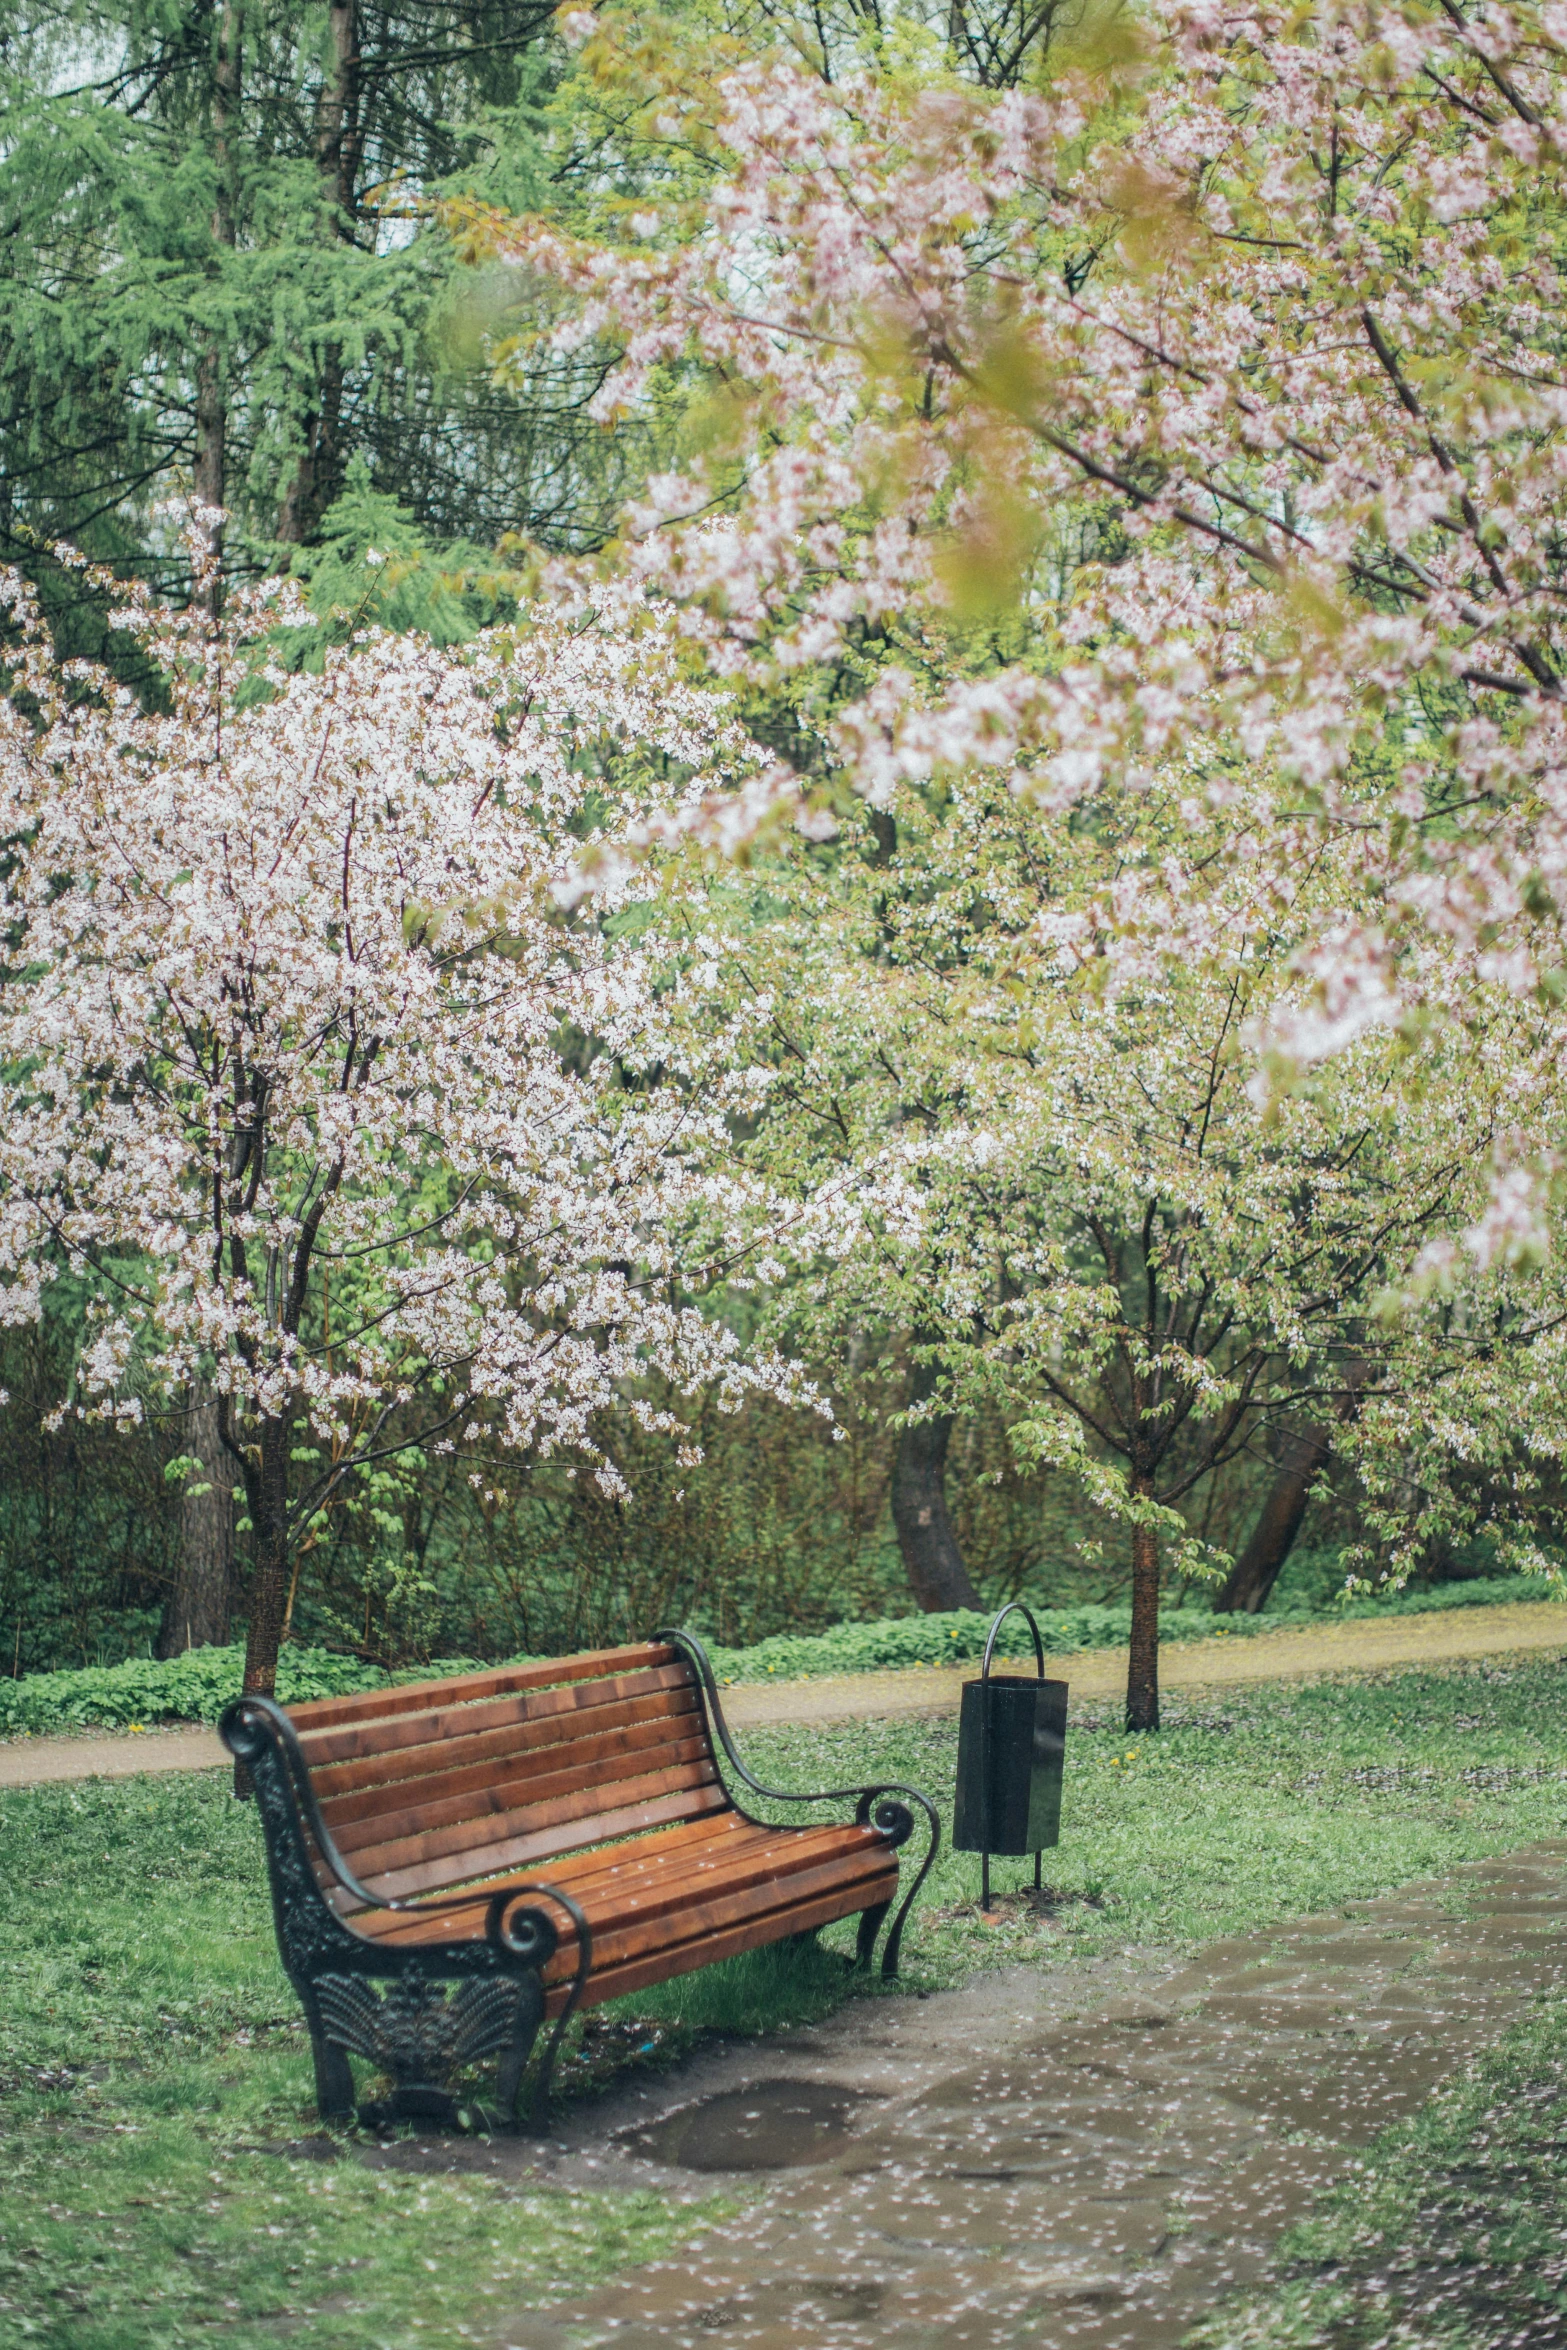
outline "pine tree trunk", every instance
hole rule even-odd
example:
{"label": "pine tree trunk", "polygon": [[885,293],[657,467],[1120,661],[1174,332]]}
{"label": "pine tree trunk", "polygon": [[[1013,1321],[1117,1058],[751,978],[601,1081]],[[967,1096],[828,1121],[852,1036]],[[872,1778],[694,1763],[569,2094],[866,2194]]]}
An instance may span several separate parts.
{"label": "pine tree trunk", "polygon": [[[982,1602],[969,1577],[948,1512],[944,1487],[946,1463],[953,1421],[952,1414],[943,1414],[905,1429],[900,1436],[892,1473],[891,1502],[893,1519],[910,1587],[920,1607],[927,1612],[981,1608]],[[910,1401],[927,1401],[936,1387],[936,1374],[930,1366],[915,1369]]]}
{"label": "pine tree trunk", "polygon": [[[1157,1527],[1139,1522],[1132,1527],[1132,1620],[1125,1725],[1129,1732],[1155,1731],[1159,1726],[1158,1658],[1160,1561]],[[1152,1499],[1151,1480],[1134,1477],[1131,1490],[1137,1498]]]}
{"label": "pine tree trunk", "polygon": [[[345,225],[353,216],[364,133],[360,118],[360,61],[356,0],[329,0],[328,25],[333,63],[321,95],[316,124],[316,162],[333,237],[345,240]],[[316,406],[306,426],[305,445],[279,513],[276,536],[285,543],[302,544],[311,536],[342,484],[341,416],[344,385],[342,345],[330,342],[324,350]]]}
{"label": "pine tree trunk", "polygon": [[1312,1484],[1331,1454],[1330,1437],[1318,1427],[1309,1425],[1286,1434],[1278,1456],[1275,1478],[1244,1548],[1213,1604],[1215,1612],[1261,1612],[1289,1555],[1308,1506]]}
{"label": "pine tree trunk", "polygon": [[191,1412],[186,1450],[201,1463],[197,1474],[189,1481],[181,1512],[180,1556],[174,1586],[166,1603],[156,1645],[156,1654],[163,1659],[205,1646],[228,1645],[233,1595],[234,1468],[219,1431],[218,1408],[210,1394],[197,1393]]}
{"label": "pine tree trunk", "polygon": [[[221,355],[215,345],[209,345],[198,362],[195,411],[196,431],[196,452],[192,481],[194,500],[199,506],[220,509],[224,506],[226,483],[226,401]],[[221,530],[213,530],[212,541],[215,551],[221,546]]]}
{"label": "pine tree trunk", "polygon": [[[233,250],[236,240],[229,133],[240,97],[240,29],[238,0],[227,0],[221,13],[212,87],[213,148],[217,190],[211,224],[212,237],[216,246]],[[195,414],[196,448],[192,482],[193,497],[197,505],[216,510],[225,509],[227,488],[226,457],[227,391],[224,354],[215,342],[203,351],[197,363]],[[213,527],[208,538],[215,571],[208,599],[215,619],[221,603],[222,526]]]}

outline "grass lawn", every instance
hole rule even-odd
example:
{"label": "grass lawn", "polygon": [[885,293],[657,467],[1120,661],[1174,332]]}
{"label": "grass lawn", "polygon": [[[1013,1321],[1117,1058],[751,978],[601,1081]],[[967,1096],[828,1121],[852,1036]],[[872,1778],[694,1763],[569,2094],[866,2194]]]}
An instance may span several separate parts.
{"label": "grass lawn", "polygon": [[[661,2253],[716,2206],[567,2193],[515,2181],[373,2170],[351,2157],[325,2164],[288,2148],[315,2133],[307,2049],[292,1995],[277,1968],[256,1820],[216,1775],[47,1787],[0,1797],[0,2345],[62,2350],[177,2350],[191,2342],[365,2350],[412,2342],[461,2342],[464,2326]],[[1174,1707],[1160,1736],[1130,1740],[1108,1720],[1073,1723],[1062,1847],[1046,1859],[1056,1904],[1046,1923],[1019,1907],[1000,1928],[976,1921],[977,1859],[944,1854],[907,1947],[906,1987],[939,1988],[979,1965],[1152,1945],[1179,1948],[1343,1901],[1562,1830],[1564,1668],[1555,1662],[1392,1677],[1341,1687],[1248,1689],[1212,1709]],[[831,1951],[765,1955],[664,1988],[596,2021],[562,2070],[573,2095],[627,2066],[669,2064],[702,2030],[763,2030],[820,2013],[852,1989]],[[752,1733],[744,1749],[762,1775],[805,1787],[904,1775],[950,1804],[956,1729],[907,1721]],[[1025,1881],[1026,1863],[998,1863],[999,1884]]]}

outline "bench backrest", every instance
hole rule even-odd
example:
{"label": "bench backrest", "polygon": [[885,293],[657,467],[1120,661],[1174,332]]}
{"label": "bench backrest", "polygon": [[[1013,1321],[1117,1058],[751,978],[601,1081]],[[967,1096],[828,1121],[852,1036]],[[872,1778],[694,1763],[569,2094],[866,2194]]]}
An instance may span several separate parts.
{"label": "bench backrest", "polygon": [[348,1865],[369,1891],[385,1899],[428,1894],[496,1873],[530,1871],[554,1856],[727,1809],[691,1665],[672,1647],[646,1644],[295,1706],[289,1709],[326,1825]]}

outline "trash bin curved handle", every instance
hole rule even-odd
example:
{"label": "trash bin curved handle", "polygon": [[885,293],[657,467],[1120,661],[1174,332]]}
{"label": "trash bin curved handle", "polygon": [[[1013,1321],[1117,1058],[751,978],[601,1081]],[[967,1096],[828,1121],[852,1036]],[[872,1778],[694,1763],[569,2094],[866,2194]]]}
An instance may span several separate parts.
{"label": "trash bin curved handle", "polygon": [[[1006,1618],[1014,1612],[1023,1613],[1031,1631],[1041,1684],[1045,1679],[1044,1649],[1039,1627],[1031,1609],[1024,1602],[1014,1601],[998,1612],[993,1621],[982,1659],[980,1713],[980,1771],[983,1830],[982,1851],[982,1910],[989,1911],[989,1853],[991,1792],[991,1731],[989,1697],[991,1660],[998,1634]],[[1040,1856],[1036,1852],[1036,1886],[1040,1881]]]}
{"label": "trash bin curved handle", "polygon": [[1043,1643],[1037,1622],[1030,1608],[1023,1602],[1015,1601],[1004,1607],[994,1618],[984,1652],[981,1677],[982,1683],[989,1682],[992,1654],[999,1631],[1003,1623],[1011,1613],[1020,1612],[1025,1616],[1031,1632],[1038,1666],[1038,1677],[1041,1682],[1046,1678]]}

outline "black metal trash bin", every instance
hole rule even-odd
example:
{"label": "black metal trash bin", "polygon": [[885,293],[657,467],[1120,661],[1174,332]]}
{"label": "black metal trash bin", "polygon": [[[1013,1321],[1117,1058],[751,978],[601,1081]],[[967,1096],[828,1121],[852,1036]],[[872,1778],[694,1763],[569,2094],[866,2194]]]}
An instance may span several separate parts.
{"label": "black metal trash bin", "polygon": [[[990,1854],[1035,1855],[1035,1889],[1042,1885],[1041,1849],[1059,1842],[1068,1683],[1045,1678],[1043,1645],[1035,1619],[1025,1604],[1014,1602],[997,1614],[986,1643],[980,1680],[965,1683],[962,1693],[953,1848],[982,1853],[982,1908],[990,1907]],[[1013,1611],[1023,1613],[1033,1635],[1038,1677],[991,1673],[991,1660],[1000,1626]]]}

